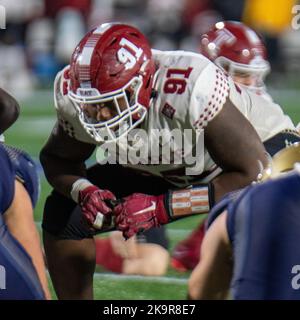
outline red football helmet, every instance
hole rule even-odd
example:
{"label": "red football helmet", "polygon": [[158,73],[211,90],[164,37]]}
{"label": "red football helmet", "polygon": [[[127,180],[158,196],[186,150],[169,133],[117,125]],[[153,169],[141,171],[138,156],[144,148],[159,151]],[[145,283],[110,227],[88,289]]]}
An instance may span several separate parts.
{"label": "red football helmet", "polygon": [[[70,62],[70,86],[68,92],[68,96],[74,103],[78,112],[80,121],[84,128],[96,142],[113,141],[125,135],[144,120],[148,108],[150,104],[152,86],[155,67],[149,43],[143,34],[133,26],[115,23],[103,24],[92,30],[82,39],[74,51]],[[108,106],[114,110],[114,116],[107,121],[98,121],[89,117],[84,111],[83,105]]]}
{"label": "red football helmet", "polygon": [[265,77],[270,71],[270,67],[269,63],[266,59],[266,49],[261,39],[255,31],[240,22],[230,21],[223,21],[215,24],[213,28],[201,36],[200,47],[200,52],[218,65],[232,76],[238,74],[255,76],[255,87],[263,86],[263,81]]}

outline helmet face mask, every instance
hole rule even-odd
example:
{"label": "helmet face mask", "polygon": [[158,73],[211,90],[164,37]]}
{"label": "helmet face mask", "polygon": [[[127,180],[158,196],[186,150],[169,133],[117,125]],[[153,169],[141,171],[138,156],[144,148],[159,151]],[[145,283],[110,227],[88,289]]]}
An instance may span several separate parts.
{"label": "helmet face mask", "polygon": [[[264,87],[264,80],[266,76],[270,71],[270,67],[269,63],[266,59],[266,49],[262,41],[254,31],[242,23],[233,21],[217,22],[214,27],[209,31],[201,36],[200,46],[199,51],[214,62],[231,76],[236,79],[238,83],[245,85],[249,88],[257,89],[258,88]],[[246,79],[246,75],[248,75],[248,79]]]}
{"label": "helmet face mask", "polygon": [[[141,124],[144,120],[151,102],[151,93],[155,67],[150,47],[146,38],[134,27],[127,25],[113,23],[99,26],[88,33],[81,41],[73,53],[70,66],[70,86],[68,95],[75,106],[79,120],[83,128],[97,143],[115,141],[127,134],[134,128]],[[99,110],[105,107],[105,112]],[[109,117],[103,116],[109,113]]]}
{"label": "helmet face mask", "polygon": [[[83,89],[79,88],[76,95],[70,91],[68,95],[75,105],[79,118],[80,122],[86,131],[96,142],[115,141],[127,134],[131,130],[139,125],[145,118],[147,111],[145,107],[138,103],[137,97],[142,84],[142,80],[136,77],[131,80],[128,85],[117,91],[102,95],[95,89]],[[96,117],[91,117],[84,109],[90,105],[91,107],[96,106],[104,107],[105,106],[110,109],[112,116],[109,120],[102,121]],[[92,95],[91,93],[97,93],[96,95]]]}
{"label": "helmet face mask", "polygon": [[246,86],[250,89],[256,89],[264,87],[264,80],[267,74],[269,73],[270,69],[269,63],[265,60],[258,56],[248,65],[235,62],[228,59],[225,57],[221,56],[215,59],[215,63],[229,75],[234,79],[234,81]]}

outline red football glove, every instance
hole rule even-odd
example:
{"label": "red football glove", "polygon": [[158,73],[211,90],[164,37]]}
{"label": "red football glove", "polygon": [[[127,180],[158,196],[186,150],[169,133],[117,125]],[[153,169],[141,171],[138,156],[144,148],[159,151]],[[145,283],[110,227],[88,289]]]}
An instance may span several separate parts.
{"label": "red football glove", "polygon": [[117,229],[123,232],[123,236],[127,239],[140,232],[145,231],[153,227],[156,227],[169,222],[170,220],[169,215],[164,205],[165,195],[155,196],[146,195],[146,194],[135,193],[124,198],[122,203],[118,205],[114,208],[114,212],[116,216],[115,222]]}
{"label": "red football glove", "polygon": [[96,186],[92,185],[79,192],[79,204],[81,208],[83,216],[90,227],[91,226],[96,229],[101,229],[104,224],[107,225],[111,223],[111,217],[112,209],[107,206],[104,200],[114,200],[116,199],[113,193],[107,190],[101,190]]}

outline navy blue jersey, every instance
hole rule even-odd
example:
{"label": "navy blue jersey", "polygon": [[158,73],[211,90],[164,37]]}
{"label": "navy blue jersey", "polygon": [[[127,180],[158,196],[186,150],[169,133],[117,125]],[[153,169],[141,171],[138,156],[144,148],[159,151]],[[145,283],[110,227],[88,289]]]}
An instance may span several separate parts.
{"label": "navy blue jersey", "polygon": [[292,284],[295,267],[300,265],[300,252],[299,248],[300,238],[300,175],[296,172],[292,172],[283,177],[247,188],[238,198],[227,206],[227,228],[230,240],[232,244],[234,257],[234,271],[231,286],[233,299],[256,299],[260,300],[277,299],[300,299],[300,290],[295,288]]}
{"label": "navy blue jersey", "polygon": [[206,229],[208,229],[216,218],[223,212],[225,211],[230,204],[234,201],[239,198],[239,196],[249,188],[250,187],[246,188],[245,188],[234,191],[231,192],[226,194],[217,204],[213,206],[208,215],[205,224],[206,222]]}
{"label": "navy blue jersey", "polygon": [[18,241],[12,236],[7,227],[4,220],[3,215],[10,206],[14,198],[15,188],[15,179],[17,178],[22,181],[30,196],[33,204],[36,202],[37,197],[38,183],[36,179],[37,175],[34,167],[29,164],[31,159],[24,153],[14,151],[12,148],[10,154],[5,146],[0,143],[0,300],[5,299],[44,299],[44,294],[39,280],[37,274],[30,257]]}
{"label": "navy blue jersey", "polygon": [[13,200],[14,194],[15,172],[15,170],[9,157],[2,144],[0,142],[0,214],[3,214],[9,207]]}
{"label": "navy blue jersey", "polygon": [[0,300],[41,300],[45,299],[41,284],[34,266],[30,257],[21,245],[10,233],[5,224],[2,216],[0,214]]}
{"label": "navy blue jersey", "polygon": [[21,181],[26,189],[30,197],[33,207],[35,207],[37,201],[39,196],[39,190],[40,186],[39,181],[36,164],[30,156],[26,152],[22,150],[5,144],[1,144],[1,147],[5,150],[10,161],[14,172],[14,177]]}

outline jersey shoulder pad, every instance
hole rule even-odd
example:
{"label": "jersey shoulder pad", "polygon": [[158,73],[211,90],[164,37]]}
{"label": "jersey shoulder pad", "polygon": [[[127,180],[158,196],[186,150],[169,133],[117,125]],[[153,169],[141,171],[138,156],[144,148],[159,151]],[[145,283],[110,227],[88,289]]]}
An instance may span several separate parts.
{"label": "jersey shoulder pad", "polygon": [[68,100],[69,100],[67,93],[69,83],[69,79],[67,78],[67,74],[69,69],[69,65],[67,65],[67,66],[57,73],[57,74],[54,81],[54,104],[56,109],[59,110],[62,104]]}
{"label": "jersey shoulder pad", "polygon": [[190,108],[189,107],[190,116],[190,120],[192,124],[195,129],[204,129],[208,123],[210,121],[221,111],[225,103],[230,91],[230,87],[227,75],[225,75],[223,71],[211,62],[202,70],[197,79],[195,83],[191,97]]}

